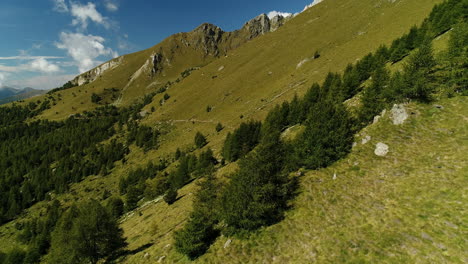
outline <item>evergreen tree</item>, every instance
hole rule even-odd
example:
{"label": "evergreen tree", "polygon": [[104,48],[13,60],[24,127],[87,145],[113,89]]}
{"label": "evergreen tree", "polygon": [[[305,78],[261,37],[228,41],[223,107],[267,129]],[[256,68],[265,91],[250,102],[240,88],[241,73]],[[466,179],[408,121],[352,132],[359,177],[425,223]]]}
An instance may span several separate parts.
{"label": "evergreen tree", "polygon": [[193,210],[188,221],[182,230],[176,231],[174,235],[175,241],[175,246],[177,251],[185,255],[192,260],[205,253],[206,251],[218,235],[219,231],[215,227],[217,220],[215,209],[217,196],[219,189],[212,172],[208,172],[207,176],[203,179],[199,185],[199,190],[196,195],[193,205]]}
{"label": "evergreen tree", "polygon": [[136,186],[130,186],[127,192],[126,198],[125,209],[127,212],[132,210],[136,208],[139,200],[140,200],[140,196],[141,192]]}
{"label": "evergreen tree", "polygon": [[353,97],[359,90],[361,84],[358,73],[356,69],[352,64],[348,64],[344,72],[343,77],[343,83],[342,88],[345,99],[348,99]]}
{"label": "evergreen tree", "polygon": [[106,206],[111,215],[116,219],[120,218],[120,217],[124,212],[124,204],[121,198],[119,197],[111,197],[108,201]]}
{"label": "evergreen tree", "polygon": [[248,156],[240,161],[239,170],[232,176],[230,181],[224,189],[221,199],[221,217],[227,225],[229,232],[240,232],[244,230],[254,230],[262,226],[274,223],[281,219],[284,211],[287,207],[287,202],[291,195],[289,175],[283,170],[286,155],[285,148],[279,138],[279,132],[264,138],[256,151],[251,152]]}
{"label": "evergreen tree", "polygon": [[169,205],[173,204],[177,199],[177,194],[178,196],[177,189],[173,187],[170,187],[166,193],[164,197],[164,201]]}
{"label": "evergreen tree", "polygon": [[353,132],[351,128],[351,120],[348,113],[342,104],[335,104],[328,101],[320,101],[314,105],[305,123],[306,128],[295,144],[296,154],[296,162],[300,165],[304,166],[310,169],[315,169],[325,167],[345,156],[350,151],[353,138]]}
{"label": "evergreen tree", "polygon": [[431,93],[433,92],[434,88],[431,83],[433,81],[433,77],[432,72],[436,62],[433,55],[432,44],[430,39],[426,39],[421,46],[410,58],[408,62],[404,68],[404,91],[405,95],[409,98],[427,102],[431,100]]}
{"label": "evergreen tree", "polygon": [[194,143],[195,141],[195,145],[197,148],[201,148],[204,147],[207,143],[206,137],[202,134],[199,132],[197,132],[195,136]]}
{"label": "evergreen tree", "polygon": [[362,106],[360,110],[359,115],[361,122],[366,123],[366,124],[370,121],[385,108],[385,100],[383,91],[387,88],[390,76],[388,70],[385,69],[385,66],[379,66],[376,70],[373,76],[371,85],[364,92],[362,99]]}
{"label": "evergreen tree", "polygon": [[219,122],[216,126],[215,130],[217,131],[215,132],[219,132],[223,130],[224,128],[222,124],[220,123]]}
{"label": "evergreen tree", "polygon": [[117,223],[107,210],[94,200],[90,200],[85,202],[78,207],[72,206],[62,217],[59,224],[53,233],[51,251],[48,259],[50,263],[96,263],[101,259],[108,257],[127,245],[123,236],[123,231],[119,228]]}

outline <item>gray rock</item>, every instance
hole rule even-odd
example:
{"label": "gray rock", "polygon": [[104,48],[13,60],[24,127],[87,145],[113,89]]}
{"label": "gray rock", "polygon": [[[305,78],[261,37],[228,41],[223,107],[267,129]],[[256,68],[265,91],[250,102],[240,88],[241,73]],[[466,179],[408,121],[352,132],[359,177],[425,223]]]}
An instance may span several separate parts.
{"label": "gray rock", "polygon": [[408,117],[408,114],[405,107],[401,104],[396,104],[392,107],[391,112],[391,118],[393,122],[394,125],[399,125],[403,124]]}
{"label": "gray rock", "polygon": [[141,117],[145,117],[148,113],[148,111],[144,110],[145,111],[141,111],[139,114]]}
{"label": "gray rock", "polygon": [[439,109],[443,109],[445,108],[441,105],[436,105],[438,104],[434,105],[434,107]]}
{"label": "gray rock", "polygon": [[368,143],[371,139],[371,136],[368,135],[362,139],[362,143],[363,145]]}
{"label": "gray rock", "polygon": [[257,36],[265,34],[270,32],[271,28],[270,20],[266,14],[262,14],[258,16],[247,22],[244,26],[244,27],[250,34],[250,39],[257,37]]}
{"label": "gray rock", "polygon": [[378,116],[375,116],[373,120],[373,124],[375,124],[380,120],[381,116],[380,115],[376,115]]}
{"label": "gray rock", "polygon": [[163,263],[161,262],[165,260],[164,259],[166,258],[166,256],[162,256],[158,259],[158,263]]}
{"label": "gray rock", "polygon": [[224,250],[225,249],[230,246],[230,245],[232,241],[233,240],[229,239],[225,242],[224,246]]}
{"label": "gray rock", "polygon": [[387,155],[389,151],[389,146],[381,142],[380,142],[376,144],[376,148],[374,152],[375,154],[375,155],[383,157]]}

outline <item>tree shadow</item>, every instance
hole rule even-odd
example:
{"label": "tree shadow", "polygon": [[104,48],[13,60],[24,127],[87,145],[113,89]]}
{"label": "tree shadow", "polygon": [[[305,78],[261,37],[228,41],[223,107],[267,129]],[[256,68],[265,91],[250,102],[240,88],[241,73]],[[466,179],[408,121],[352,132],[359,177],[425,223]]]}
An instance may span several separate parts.
{"label": "tree shadow", "polygon": [[122,250],[117,252],[113,255],[108,258],[104,263],[107,264],[112,264],[119,263],[121,259],[131,255],[134,255],[145,250],[154,245],[154,243],[147,243],[135,249],[131,250]]}

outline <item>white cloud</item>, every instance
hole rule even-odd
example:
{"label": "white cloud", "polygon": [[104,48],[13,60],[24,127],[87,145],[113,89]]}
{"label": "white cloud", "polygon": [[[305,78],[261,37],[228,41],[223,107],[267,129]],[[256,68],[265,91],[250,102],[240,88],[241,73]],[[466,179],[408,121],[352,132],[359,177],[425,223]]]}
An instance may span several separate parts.
{"label": "white cloud", "polygon": [[50,62],[43,58],[38,58],[40,59],[33,60],[29,65],[31,70],[45,73],[52,73],[60,71],[60,67]]}
{"label": "white cloud", "polygon": [[289,17],[293,15],[292,13],[282,12],[274,11],[270,11],[272,12],[269,12],[267,16],[269,17],[269,19],[275,18],[274,17],[279,15],[285,17]]}
{"label": "white cloud", "polygon": [[303,11],[307,10],[308,9],[317,4],[321,3],[323,0],[314,0],[312,3],[306,6],[305,7]]}
{"label": "white cloud", "polygon": [[44,58],[38,58],[30,62],[25,64],[21,64],[17,66],[11,66],[0,64],[0,71],[14,73],[24,72],[26,71],[30,72],[51,73],[59,72],[60,71],[60,67],[56,64],[52,63],[48,61]]}
{"label": "white cloud", "polygon": [[79,33],[70,33],[62,32],[60,36],[61,42],[56,44],[57,48],[67,50],[67,53],[74,59],[78,66],[80,73],[83,73],[98,65],[99,62],[95,60],[100,56],[111,56],[115,58],[119,55],[110,48],[106,48],[103,44],[105,41],[105,39],[99,36],[90,35],[86,35]]}
{"label": "white cloud", "polygon": [[76,26],[80,26],[83,30],[87,28],[88,24],[88,19],[98,24],[100,24],[109,29],[110,25],[106,18],[101,15],[96,9],[96,5],[90,2],[89,1],[87,5],[83,5],[79,3],[75,3],[71,2],[71,14],[74,18],[72,21],[72,25]]}
{"label": "white cloud", "polygon": [[54,2],[54,10],[58,12],[64,13],[69,11],[67,4],[66,5],[65,0],[53,0]]}
{"label": "white cloud", "polygon": [[64,57],[50,56],[35,56],[22,55],[18,56],[2,57],[0,57],[0,60],[28,60],[45,59],[61,59]]}
{"label": "white cloud", "polygon": [[110,12],[114,12],[118,11],[119,7],[117,3],[113,1],[110,0],[106,0],[105,6],[108,11]]}

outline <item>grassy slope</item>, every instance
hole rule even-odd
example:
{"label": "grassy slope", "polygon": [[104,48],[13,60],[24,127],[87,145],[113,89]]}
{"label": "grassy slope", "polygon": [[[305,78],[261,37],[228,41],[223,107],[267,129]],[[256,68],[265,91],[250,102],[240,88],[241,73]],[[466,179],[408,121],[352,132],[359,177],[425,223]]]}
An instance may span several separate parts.
{"label": "grassy slope", "polygon": [[[200,130],[209,136],[210,147],[218,151],[226,133],[242,121],[239,117],[242,113],[246,118],[262,118],[270,107],[292,97],[295,92],[302,94],[314,81],[321,81],[328,70],[341,71],[347,63],[352,62],[384,43],[388,44],[395,38],[407,31],[411,25],[420,23],[438,0],[402,0],[392,4],[388,1],[356,0],[328,0],[295,18],[277,31],[254,40],[231,52],[228,57],[219,59],[197,71],[169,90],[172,99],[160,108],[158,101],[162,95],[158,95],[151,106],[155,106],[157,110],[143,121],[149,124],[168,123],[171,133],[165,136],[160,150],[145,154],[134,148],[125,167],[120,162],[109,177],[90,177],[83,182],[73,186],[74,192],[60,198],[65,201],[83,197],[100,197],[104,189],[116,192],[119,175],[124,175],[131,169],[174,151],[177,146],[191,146],[195,131]],[[182,198],[171,208],[162,203],[155,203],[144,208],[141,216],[137,213],[122,223],[130,242],[130,249],[135,249],[148,243],[157,242],[145,252],[151,252],[151,259],[165,255],[170,260],[181,258],[168,247],[172,240],[171,230],[180,226],[189,213],[191,205],[190,194],[196,189],[192,183],[181,190]],[[64,98],[53,109],[46,111],[42,118],[61,119],[72,113],[92,108],[89,94],[111,87],[120,87],[144,62],[151,55],[153,49],[125,56],[125,69],[111,71],[94,83],[61,92]],[[253,257],[248,251],[253,250],[277,252],[275,247],[264,245],[255,248],[244,245],[269,239],[260,237],[244,243],[235,241],[230,249],[239,261],[242,255]],[[14,222],[0,228],[0,246],[5,245],[5,249],[11,248],[14,232]],[[209,254],[200,261],[214,261],[215,256],[227,258],[231,255],[222,251],[222,239],[212,248],[217,254]],[[320,50],[322,58],[307,62],[297,70],[297,63],[312,56],[315,50]],[[129,263],[141,263],[144,251],[128,259]],[[213,131],[218,120],[228,127],[219,134]],[[128,90],[136,92],[126,100],[139,96],[144,90],[135,86]],[[44,203],[41,203],[30,210],[35,214]],[[210,114],[205,111],[207,104],[215,108]],[[264,254],[257,253],[259,257],[266,260]],[[229,166],[220,173],[232,170]],[[140,88],[147,84],[143,79]],[[237,243],[247,251],[237,248]],[[217,71],[223,65],[225,70]],[[289,214],[293,215],[298,211],[294,210]]]}
{"label": "grassy slope", "polygon": [[[293,209],[287,213],[285,220],[280,223],[264,229],[245,240],[234,239],[229,247],[223,248],[227,238],[220,238],[197,263],[300,263],[317,261],[321,263],[465,263],[468,257],[463,249],[467,247],[466,205],[468,167],[465,156],[468,150],[468,106],[466,96],[437,102],[445,108],[441,110],[431,105],[421,105],[411,104],[407,106],[411,115],[404,125],[398,126],[392,124],[388,114],[379,122],[364,129],[357,138],[358,145],[347,158],[326,169],[310,172],[301,178],[301,194],[293,203]],[[151,263],[164,255],[167,262],[184,262],[180,255],[175,253],[171,245],[171,230],[180,226],[190,207],[190,199],[185,198],[194,191],[194,186],[190,185],[181,190],[184,197],[169,208],[163,201],[143,208],[132,217],[127,218],[122,225],[133,247],[154,243],[151,247],[127,259],[126,263]],[[376,157],[373,152],[378,141],[390,145],[390,153],[385,157]],[[368,135],[372,137],[371,141],[363,145],[359,140]],[[147,261],[143,257],[148,251],[149,257]]]}

